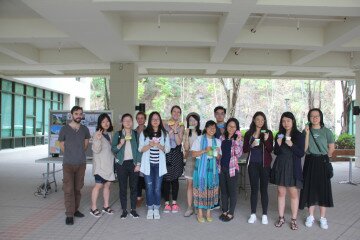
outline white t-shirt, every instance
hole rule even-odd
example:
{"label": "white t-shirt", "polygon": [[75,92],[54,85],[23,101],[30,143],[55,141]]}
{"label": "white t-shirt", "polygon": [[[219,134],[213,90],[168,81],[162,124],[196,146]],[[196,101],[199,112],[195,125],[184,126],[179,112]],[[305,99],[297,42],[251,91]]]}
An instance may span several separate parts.
{"label": "white t-shirt", "polygon": [[[191,151],[200,151],[201,149],[201,140],[203,136],[203,135],[199,136],[198,136],[194,142],[191,147]],[[219,149],[219,154],[222,155],[221,148],[221,141],[219,139],[215,138],[216,144],[216,145]],[[212,146],[212,141],[214,141],[210,138],[207,138],[207,140],[208,146]],[[209,155],[208,158],[210,158]]]}

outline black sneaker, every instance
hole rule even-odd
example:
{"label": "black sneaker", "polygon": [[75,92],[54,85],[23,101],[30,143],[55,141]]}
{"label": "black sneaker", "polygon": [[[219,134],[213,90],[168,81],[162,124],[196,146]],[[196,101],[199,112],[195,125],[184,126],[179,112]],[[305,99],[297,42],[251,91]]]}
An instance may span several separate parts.
{"label": "black sneaker", "polygon": [[130,214],[133,218],[139,218],[139,216],[136,211],[137,210],[132,210],[131,209]]}
{"label": "black sneaker", "polygon": [[74,220],[73,217],[66,217],[65,223],[67,224],[65,225],[73,225],[74,224]]}
{"label": "black sneaker", "polygon": [[121,219],[125,219],[126,218],[128,214],[127,210],[123,210],[123,211],[120,217]]}
{"label": "black sneaker", "polygon": [[85,215],[79,211],[76,211],[74,214],[75,217],[79,217],[80,218],[85,217]]}

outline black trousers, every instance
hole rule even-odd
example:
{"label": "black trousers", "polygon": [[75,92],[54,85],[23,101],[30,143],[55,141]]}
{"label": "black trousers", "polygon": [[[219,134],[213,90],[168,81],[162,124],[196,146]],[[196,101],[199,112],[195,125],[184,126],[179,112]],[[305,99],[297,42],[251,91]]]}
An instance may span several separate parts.
{"label": "black trousers", "polygon": [[142,190],[145,189],[146,189],[146,187],[145,180],[143,176],[139,176],[138,178],[137,193],[137,197],[142,197]]}
{"label": "black trousers", "polygon": [[135,164],[134,166],[133,160],[125,160],[122,165],[116,163],[116,167],[119,184],[119,196],[121,204],[122,209],[125,210],[127,209],[127,189],[129,183],[130,191],[130,199],[131,209],[136,209],[137,192],[137,188],[139,172],[134,172]]}
{"label": "black trousers", "polygon": [[173,201],[177,201],[178,194],[179,188],[179,183],[178,179],[174,179],[176,180],[168,181],[163,181],[163,192],[164,200],[166,201],[170,201],[170,189],[171,191],[172,199]]}
{"label": "black trousers", "polygon": [[268,205],[268,187],[269,179],[270,167],[264,168],[262,162],[258,163],[251,163],[251,161],[248,167],[248,171],[251,189],[251,195],[250,199],[251,205],[251,213],[254,214],[256,213],[257,204],[258,200],[259,182],[260,180],[260,187],[261,201],[263,213],[263,215],[267,215]]}
{"label": "black trousers", "polygon": [[236,206],[237,201],[238,181],[239,174],[237,170],[234,177],[230,177],[229,173],[229,169],[227,169],[223,167],[221,167],[221,171],[219,175],[220,186],[221,202],[222,211],[225,212],[229,212],[229,214],[234,215],[234,211]]}

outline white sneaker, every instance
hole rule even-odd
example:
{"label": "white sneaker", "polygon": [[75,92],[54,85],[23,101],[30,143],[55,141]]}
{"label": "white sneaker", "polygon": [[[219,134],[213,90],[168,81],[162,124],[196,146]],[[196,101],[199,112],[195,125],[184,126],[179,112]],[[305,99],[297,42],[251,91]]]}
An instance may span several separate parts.
{"label": "white sneaker", "polygon": [[326,230],[327,228],[328,230],[328,226],[327,219],[323,217],[321,217],[320,220],[320,226],[321,228]]}
{"label": "white sneaker", "polygon": [[147,215],[147,219],[153,219],[154,217],[154,210],[152,209],[148,209]]}
{"label": "white sneaker", "polygon": [[153,214],[154,212],[154,219],[160,219],[160,216],[159,209],[154,209]]}
{"label": "white sneaker", "polygon": [[248,218],[248,223],[251,223],[252,224],[256,222],[256,214],[251,214],[249,220]]}
{"label": "white sneaker", "polygon": [[314,217],[311,215],[309,215],[306,219],[305,223],[306,227],[312,227],[312,226],[314,222]]}
{"label": "white sneaker", "polygon": [[267,215],[262,215],[262,224],[266,225],[267,223],[268,225],[268,220]]}

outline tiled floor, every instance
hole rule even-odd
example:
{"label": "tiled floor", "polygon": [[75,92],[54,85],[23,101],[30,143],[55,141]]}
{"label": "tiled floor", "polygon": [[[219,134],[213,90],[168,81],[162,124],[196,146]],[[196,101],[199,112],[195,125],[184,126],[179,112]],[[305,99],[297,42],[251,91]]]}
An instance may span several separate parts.
{"label": "tiled floor", "polygon": [[[306,228],[303,221],[306,215],[306,211],[299,211],[299,231],[291,231],[288,224],[279,229],[275,228],[273,224],[276,220],[277,214],[276,187],[269,186],[270,201],[269,208],[269,225],[263,225],[258,221],[252,225],[247,223],[250,206],[242,191],[239,195],[234,220],[228,223],[221,222],[215,218],[214,222],[198,224],[194,216],[186,218],[182,215],[186,209],[185,202],[185,182],[181,181],[179,197],[178,201],[182,209],[181,213],[173,214],[161,214],[161,220],[145,220],[145,205],[138,210],[141,217],[137,219],[128,218],[124,220],[120,219],[120,207],[117,184],[112,185],[111,206],[116,212],[113,216],[105,215],[98,219],[94,218],[89,214],[90,200],[90,194],[94,181],[91,175],[91,165],[88,165],[82,201],[80,210],[87,216],[81,219],[75,219],[75,223],[72,227],[65,225],[62,185],[62,172],[57,173],[59,191],[51,193],[45,198],[33,195],[41,181],[41,174],[45,169],[45,164],[35,164],[34,160],[47,156],[47,146],[41,146],[24,149],[8,150],[0,151],[0,213],[0,239],[108,239],[169,239],[173,240],[182,239],[250,239],[254,240],[277,239],[327,239],[356,240],[360,239],[360,186],[354,186],[346,184],[337,184],[341,180],[346,179],[348,175],[348,163],[334,163],[335,173],[332,186],[335,204],[334,208],[328,210],[329,230],[322,230],[317,223],[311,228]],[[360,168],[354,168],[353,177],[355,181],[360,181]],[[285,218],[290,220],[290,211],[288,203]],[[213,217],[219,216],[219,210],[213,210]],[[259,218],[261,208],[259,203]],[[97,207],[102,204],[101,199]],[[317,210],[316,216],[320,215]]]}

